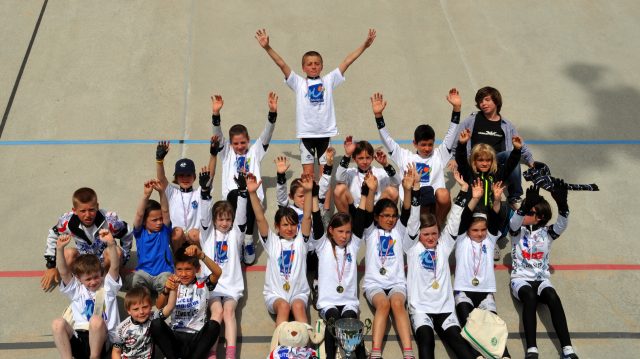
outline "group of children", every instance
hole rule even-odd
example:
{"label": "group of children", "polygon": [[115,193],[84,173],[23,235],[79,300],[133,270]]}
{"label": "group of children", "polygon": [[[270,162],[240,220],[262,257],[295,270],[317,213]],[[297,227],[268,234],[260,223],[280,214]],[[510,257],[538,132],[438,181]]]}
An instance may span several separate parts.
{"label": "group of children", "polygon": [[[61,290],[71,301],[71,315],[56,319],[52,326],[56,345],[62,358],[96,358],[112,344],[112,358],[149,358],[156,344],[166,358],[215,358],[218,337],[223,323],[227,358],[235,358],[237,334],[236,308],[245,292],[242,266],[255,263],[254,224],[267,261],[263,294],[267,311],[275,316],[275,325],[291,319],[307,323],[310,296],[322,319],[358,318],[359,309],[357,256],[361,245],[365,245],[363,295],[374,311],[371,358],[380,358],[389,315],[399,336],[404,358],[415,358],[411,335],[415,337],[419,358],[434,358],[434,331],[460,359],[480,356],[466,343],[459,332],[474,307],[496,312],[495,298],[496,283],[492,258],[497,239],[504,235],[506,221],[511,236],[513,264],[511,287],[514,297],[523,302],[523,316],[528,358],[537,358],[535,312],[538,301],[548,305],[563,349],[562,358],[575,358],[560,300],[550,281],[549,254],[551,244],[568,226],[567,186],[558,181],[551,194],[559,209],[558,222],[547,226],[553,210],[532,186],[521,201],[520,161],[533,165],[533,157],[512,124],[500,115],[502,100],[498,91],[488,86],[478,91],[475,101],[479,111],[460,123],[462,101],[456,88],[446,96],[453,109],[445,139],[436,148],[434,128],[424,123],[414,129],[413,151],[402,148],[390,135],[383,116],[387,103],[379,92],[371,97],[372,111],[384,148],[374,149],[370,143],[345,137],[344,154],[333,172],[336,151],[328,145],[337,132],[332,90],[344,81],[344,71],[375,41],[376,30],[369,30],[366,40],[329,74],[322,76],[323,58],[315,51],[305,53],[301,61],[305,78],[295,73],[271,46],[265,29],[256,31],[256,40],[284,73],[287,85],[295,92],[297,136],[300,140],[302,174],[287,186],[288,158],[276,157],[278,208],[271,228],[265,214],[260,165],[269,146],[277,118],[278,95],[268,93],[269,112],[263,133],[251,144],[247,128],[241,124],[230,126],[227,139],[221,129],[222,96],[211,96],[213,134],[209,148],[209,163],[197,173],[195,163],[186,157],[177,161],[172,182],[166,178],[164,161],[171,145],[159,141],[156,151],[156,178],[144,182],[142,195],[131,227],[114,213],[100,210],[96,193],[89,188],[78,189],[73,196],[73,211],[63,215],[50,231],[45,254],[47,269],[41,283],[47,291],[57,281]],[[115,296],[122,285],[121,270],[129,259],[134,237],[137,250],[137,264],[124,303],[129,317],[120,323]],[[452,169],[461,192],[452,200],[443,178],[447,167]],[[327,359],[336,357],[337,344],[331,326],[327,326],[324,347]],[[222,168],[220,200],[213,201],[212,186],[219,160]],[[456,267],[452,283],[448,257],[455,249]],[[367,357],[363,342],[354,353],[360,359]],[[508,193],[505,207],[501,204],[505,187]],[[160,202],[150,199],[153,192],[158,192]],[[77,248],[65,247],[73,237]],[[372,166],[374,159],[381,167]]]}

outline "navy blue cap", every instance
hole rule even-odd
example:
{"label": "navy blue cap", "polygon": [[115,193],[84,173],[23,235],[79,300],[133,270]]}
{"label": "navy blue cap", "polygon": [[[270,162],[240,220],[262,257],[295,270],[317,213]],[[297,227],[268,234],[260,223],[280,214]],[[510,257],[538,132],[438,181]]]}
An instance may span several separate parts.
{"label": "navy blue cap", "polygon": [[176,176],[180,174],[187,174],[191,175],[196,173],[195,165],[193,161],[187,158],[183,158],[176,162],[175,167],[174,176]]}

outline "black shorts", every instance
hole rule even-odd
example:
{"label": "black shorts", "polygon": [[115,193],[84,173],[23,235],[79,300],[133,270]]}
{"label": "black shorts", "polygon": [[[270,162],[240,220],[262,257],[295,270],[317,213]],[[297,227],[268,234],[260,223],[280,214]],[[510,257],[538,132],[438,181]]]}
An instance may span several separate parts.
{"label": "black shorts", "polygon": [[[72,352],[72,356],[77,359],[89,359],[90,357],[89,332],[86,330],[76,330],[75,335],[70,338],[70,343]],[[107,351],[107,343],[104,343],[102,350],[103,358]]]}
{"label": "black shorts", "polygon": [[322,164],[326,164],[326,158],[325,154],[328,147],[330,143],[330,137],[323,137],[321,138],[305,138],[301,139],[300,144],[301,160],[301,164],[315,164],[315,158],[318,158],[318,163]]}

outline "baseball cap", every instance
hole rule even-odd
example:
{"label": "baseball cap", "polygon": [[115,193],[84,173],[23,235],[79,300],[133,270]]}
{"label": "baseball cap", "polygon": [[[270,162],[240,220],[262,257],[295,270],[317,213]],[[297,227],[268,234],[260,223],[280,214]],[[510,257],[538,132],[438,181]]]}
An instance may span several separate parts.
{"label": "baseball cap", "polygon": [[196,173],[195,165],[193,161],[187,158],[183,158],[176,162],[175,167],[174,176],[178,175],[179,174],[192,174]]}

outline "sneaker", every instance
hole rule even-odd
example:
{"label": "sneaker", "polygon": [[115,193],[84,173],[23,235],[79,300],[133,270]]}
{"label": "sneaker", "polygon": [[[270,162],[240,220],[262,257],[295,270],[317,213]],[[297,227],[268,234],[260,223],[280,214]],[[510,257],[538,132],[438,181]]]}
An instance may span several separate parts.
{"label": "sneaker", "polygon": [[496,244],[494,248],[494,261],[499,261],[501,259],[500,248],[496,242]]}
{"label": "sneaker", "polygon": [[530,353],[526,353],[525,359],[537,359],[539,358],[539,354],[538,353],[534,353],[528,352]]}
{"label": "sneaker", "polygon": [[255,251],[255,245],[253,241],[253,236],[251,235],[245,234],[243,244],[243,261],[245,265],[249,266],[254,264],[256,258]]}
{"label": "sneaker", "polygon": [[579,359],[579,357],[574,353],[573,353],[566,355],[562,355],[561,359]]}
{"label": "sneaker", "polygon": [[509,206],[515,211],[517,211],[520,207],[522,202],[522,198],[520,197],[515,197],[513,198],[509,198]]}

